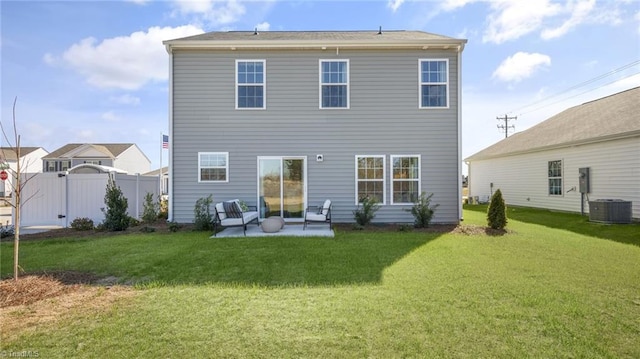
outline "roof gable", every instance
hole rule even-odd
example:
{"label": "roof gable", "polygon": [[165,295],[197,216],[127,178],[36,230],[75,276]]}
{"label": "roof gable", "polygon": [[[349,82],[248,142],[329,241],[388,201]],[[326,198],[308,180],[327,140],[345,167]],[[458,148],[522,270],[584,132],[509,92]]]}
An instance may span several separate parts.
{"label": "roof gable", "polygon": [[[14,148],[12,147],[1,147],[0,150],[0,158],[1,158],[8,161],[15,161],[17,158],[16,152]],[[20,149],[20,153],[22,157],[23,157],[37,150],[43,148],[41,147],[21,147]]]}
{"label": "roof gable", "polygon": [[628,90],[573,107],[566,110],[524,131],[515,134],[468,157],[465,161],[477,160],[518,154],[584,143],[601,141],[609,139],[640,135],[640,86]]}
{"label": "roof gable", "polygon": [[83,157],[100,157],[117,158],[122,153],[135,144],[129,143],[96,144],[82,144],[76,143],[74,144],[68,144],[48,154],[44,159],[70,158]]}

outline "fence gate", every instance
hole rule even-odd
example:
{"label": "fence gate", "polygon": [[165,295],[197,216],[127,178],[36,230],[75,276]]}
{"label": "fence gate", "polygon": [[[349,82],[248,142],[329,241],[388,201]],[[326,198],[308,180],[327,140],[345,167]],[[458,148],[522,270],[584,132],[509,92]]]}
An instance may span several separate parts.
{"label": "fence gate", "polygon": [[39,173],[37,174],[23,174],[23,181],[28,178],[28,180],[21,193],[22,202],[21,219],[21,226],[45,226],[52,225],[66,227],[66,211],[65,207],[66,189],[66,179],[63,177],[59,177],[57,173]]}

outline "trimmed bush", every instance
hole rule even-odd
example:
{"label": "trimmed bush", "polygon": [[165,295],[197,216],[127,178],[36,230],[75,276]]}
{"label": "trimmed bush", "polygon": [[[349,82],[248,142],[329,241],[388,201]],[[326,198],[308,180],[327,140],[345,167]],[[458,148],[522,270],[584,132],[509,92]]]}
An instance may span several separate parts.
{"label": "trimmed bush", "polygon": [[375,214],[379,209],[380,207],[376,198],[372,197],[366,197],[361,200],[361,207],[353,211],[354,217],[357,224],[361,226],[365,226],[369,224],[375,216]]}
{"label": "trimmed bush", "polygon": [[210,207],[213,201],[211,194],[207,197],[199,198],[196,202],[194,210],[194,230],[200,230],[200,231],[213,229],[212,216],[210,212]]}
{"label": "trimmed bush", "polygon": [[487,218],[488,226],[494,229],[504,229],[507,224],[506,209],[506,205],[503,199],[500,189],[497,189],[491,198],[487,213]]}
{"label": "trimmed bush", "polygon": [[105,229],[111,231],[124,231],[130,226],[130,219],[127,213],[128,204],[128,200],[123,194],[119,186],[117,186],[114,179],[110,176],[107,184],[105,197],[104,200],[106,208],[101,209],[105,215],[105,219],[103,223]]}
{"label": "trimmed bush", "polygon": [[158,219],[159,215],[159,209],[160,205],[158,202],[154,202],[152,193],[147,192],[145,196],[143,207],[142,221],[147,224],[154,223]]}
{"label": "trimmed bush", "polygon": [[414,204],[414,206],[409,210],[414,217],[415,220],[414,225],[417,228],[428,228],[431,221],[436,208],[440,205],[436,204],[432,206],[430,204],[433,193],[432,193],[427,196],[425,192],[422,192],[419,197]]}
{"label": "trimmed bush", "polygon": [[76,218],[71,222],[70,227],[76,230],[80,231],[84,231],[93,230],[94,228],[94,223],[92,219],[84,217],[80,218]]}

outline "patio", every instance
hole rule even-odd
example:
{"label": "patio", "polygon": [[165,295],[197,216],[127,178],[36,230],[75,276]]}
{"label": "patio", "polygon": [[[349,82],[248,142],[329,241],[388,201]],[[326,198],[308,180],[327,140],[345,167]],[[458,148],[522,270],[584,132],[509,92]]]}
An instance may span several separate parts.
{"label": "patio", "polygon": [[[305,231],[302,224],[287,224],[283,229],[278,232],[272,233],[266,233],[262,231],[261,227],[257,226],[254,223],[247,226],[246,237],[286,236],[313,237],[334,237],[334,231],[330,230],[328,225],[325,224],[321,225],[308,225]],[[211,238],[221,238],[244,237],[244,235],[242,227],[229,227],[220,232],[215,236],[212,235]]]}

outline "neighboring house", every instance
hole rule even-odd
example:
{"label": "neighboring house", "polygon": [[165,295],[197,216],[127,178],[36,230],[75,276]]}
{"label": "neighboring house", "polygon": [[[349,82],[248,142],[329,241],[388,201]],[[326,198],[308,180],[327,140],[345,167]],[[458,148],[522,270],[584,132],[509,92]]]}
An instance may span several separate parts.
{"label": "neighboring house", "polygon": [[416,31],[232,32],[210,33],[164,42],[170,57],[170,122],[171,142],[169,171],[170,221],[193,222],[195,200],[212,194],[214,202],[238,198],[259,207],[261,217],[279,215],[292,222],[302,220],[305,207],[321,205],[325,199],[332,199],[333,222],[354,222],[353,211],[365,196],[377,198],[381,205],[373,222],[414,222],[408,210],[421,192],[434,193],[432,203],[440,205],[433,216],[436,223],[458,223],[461,217],[460,76],[461,56],[466,40]]}
{"label": "neighboring house", "polygon": [[[7,180],[3,181],[0,181],[0,197],[9,196],[11,195],[13,187],[14,176],[17,169],[18,158],[15,150],[11,147],[0,147],[0,162],[4,163],[7,168],[8,176]],[[43,156],[47,155],[48,151],[41,147],[20,147],[20,157],[21,173],[37,173],[42,172],[42,165],[41,165]]]}
{"label": "neighboring house", "polygon": [[44,156],[42,162],[43,172],[55,172],[66,171],[75,166],[81,164],[91,164],[112,167],[125,171],[130,174],[143,173],[149,172],[151,163],[145,154],[141,151],[137,145],[130,143],[88,144],[68,144]]}
{"label": "neighboring house", "polygon": [[[469,167],[469,196],[487,200],[495,189],[500,189],[507,204],[589,213],[588,201],[600,199],[619,199],[632,202],[632,217],[640,220],[640,86],[613,95],[570,108],[537,125],[503,140],[465,159]],[[581,172],[588,172],[588,189],[580,183]]]}
{"label": "neighboring house", "polygon": [[168,166],[165,166],[160,169],[157,169],[143,174],[143,175],[148,176],[153,176],[157,177],[160,176],[161,171],[162,173],[161,190],[161,194],[167,194],[168,188],[169,179],[168,172]]}

